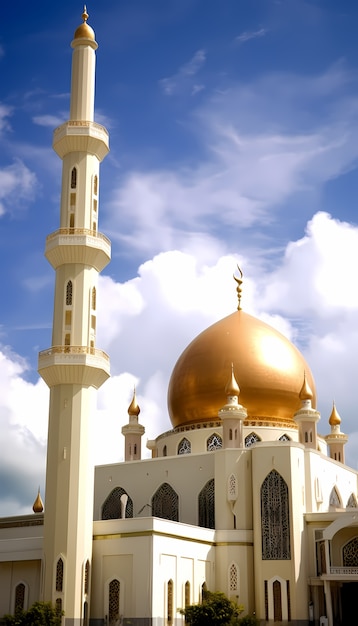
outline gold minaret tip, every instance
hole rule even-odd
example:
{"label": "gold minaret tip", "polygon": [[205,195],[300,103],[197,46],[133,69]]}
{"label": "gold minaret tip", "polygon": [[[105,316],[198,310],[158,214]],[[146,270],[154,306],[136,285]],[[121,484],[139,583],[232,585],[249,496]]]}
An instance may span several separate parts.
{"label": "gold minaret tip", "polygon": [[237,268],[240,274],[239,278],[235,276],[235,274],[234,273],[233,277],[237,284],[237,288],[236,288],[238,300],[238,304],[237,309],[238,311],[242,310],[241,305],[241,299],[242,287],[241,287],[243,280],[242,281],[243,276],[243,272],[237,264]]}
{"label": "gold minaret tip", "polygon": [[330,426],[336,426],[341,424],[341,418],[336,408],[335,403],[334,401],[332,411],[330,416],[329,421]]}
{"label": "gold minaret tip", "polygon": [[134,388],[132,400],[128,408],[128,412],[129,416],[134,416],[138,417],[138,416],[140,412],[140,408],[137,402],[136,397],[136,390],[134,386]]}
{"label": "gold minaret tip", "polygon": [[86,5],[84,5],[84,9],[82,14],[82,18],[85,23],[88,20],[89,14],[88,14]]}
{"label": "gold minaret tip", "polygon": [[229,380],[225,388],[225,393],[226,391],[227,396],[235,396],[239,397],[240,391],[240,389],[235,377],[233,363],[231,365],[231,375]]}
{"label": "gold minaret tip", "polygon": [[37,496],[34,503],[32,508],[34,513],[42,513],[44,509],[44,507],[40,493],[40,487],[39,487]]}
{"label": "gold minaret tip", "polygon": [[299,395],[300,400],[311,400],[313,396],[313,394],[306,377],[306,372],[304,372],[304,378],[302,386]]}

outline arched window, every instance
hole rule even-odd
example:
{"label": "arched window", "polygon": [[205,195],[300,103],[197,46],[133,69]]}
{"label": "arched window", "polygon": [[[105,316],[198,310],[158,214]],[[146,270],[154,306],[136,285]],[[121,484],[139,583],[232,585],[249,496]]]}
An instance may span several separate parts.
{"label": "arched window", "polygon": [[273,583],[273,593],[274,615],[274,621],[282,621],[282,604],[281,585],[280,581],[276,580]]}
{"label": "arched window", "polygon": [[166,457],[167,455],[167,447],[168,446],[164,445],[163,450],[163,457]]}
{"label": "arched window", "polygon": [[276,470],[272,470],[261,485],[261,512],[262,534],[262,560],[290,560],[290,528],[289,509],[288,488],[286,483],[282,477]]}
{"label": "arched window", "polygon": [[56,591],[58,592],[62,592],[63,590],[63,584],[64,566],[62,558],[59,558],[56,565]]}
{"label": "arched window", "polygon": [[72,306],[73,287],[72,281],[70,280],[69,280],[66,286],[66,306]]}
{"label": "arched window", "polygon": [[239,595],[239,577],[238,568],[236,564],[232,563],[229,568],[229,595]]}
{"label": "arched window", "polygon": [[207,593],[207,585],[205,581],[204,581],[201,587],[201,597],[200,601],[203,602]]}
{"label": "arched window", "polygon": [[185,584],[184,595],[184,604],[185,608],[190,605],[190,582],[188,581],[187,580]]}
{"label": "arched window", "polygon": [[93,287],[92,289],[91,306],[93,310],[96,310],[96,287]]}
{"label": "arched window", "polygon": [[284,434],[279,437],[279,441],[284,442],[291,441],[290,437],[286,434]]}
{"label": "arched window", "polygon": [[77,185],[77,171],[76,167],[73,167],[71,171],[71,189],[76,189]]}
{"label": "arched window", "polygon": [[205,485],[199,494],[198,502],[199,514],[199,526],[214,529],[215,527],[215,484],[214,479],[210,479]]}
{"label": "arched window", "polygon": [[15,589],[15,595],[14,612],[15,614],[25,609],[25,594],[26,588],[24,583],[18,583]]}
{"label": "arched window", "polygon": [[187,438],[183,438],[180,442],[178,446],[178,455],[188,454],[191,453],[191,443]]}
{"label": "arched window", "polygon": [[343,561],[343,567],[358,567],[358,538],[357,536],[348,541],[344,546],[342,551]]}
{"label": "arched window", "polygon": [[330,506],[337,508],[342,508],[342,504],[341,499],[339,495],[338,491],[336,487],[333,487],[333,488],[330,495],[329,502]]}
{"label": "arched window", "polygon": [[346,508],[357,508],[357,500],[355,495],[353,494],[355,493],[351,493],[347,502]]}
{"label": "arched window", "polygon": [[174,521],[179,521],[178,504],[179,499],[177,494],[171,486],[167,483],[163,483],[157,490],[153,496],[151,501],[152,509],[152,515],[157,517]]}
{"label": "arched window", "polygon": [[120,614],[120,583],[118,579],[113,579],[109,584],[108,607],[108,615],[109,625],[113,624],[119,620]]}
{"label": "arched window", "polygon": [[57,598],[55,602],[55,606],[57,614],[60,615],[62,614],[62,598]]}
{"label": "arched window", "polygon": [[125,512],[125,518],[133,518],[133,502],[124,489],[120,487],[115,487],[111,492],[105,501],[102,507],[102,513],[101,520],[120,519],[122,516],[122,507],[121,496],[124,494],[128,496]]}
{"label": "arched window", "polygon": [[207,441],[207,451],[212,451],[223,448],[222,447],[222,438],[217,434],[215,433],[209,437]]}
{"label": "arched window", "polygon": [[245,447],[250,447],[254,444],[262,440],[260,438],[257,434],[253,432],[246,436],[245,439]]}
{"label": "arched window", "polygon": [[88,559],[85,564],[84,581],[84,593],[88,595],[89,591],[89,587],[90,571],[90,564]]}
{"label": "arched window", "polygon": [[93,191],[95,195],[98,195],[98,176],[96,175],[94,176],[93,185]]}
{"label": "arched window", "polygon": [[173,622],[173,594],[174,588],[173,581],[170,579],[167,584],[167,622],[170,624],[174,623]]}

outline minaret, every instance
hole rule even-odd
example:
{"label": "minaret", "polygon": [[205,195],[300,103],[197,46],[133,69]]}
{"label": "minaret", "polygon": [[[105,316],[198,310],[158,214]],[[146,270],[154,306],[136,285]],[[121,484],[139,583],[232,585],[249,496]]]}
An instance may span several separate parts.
{"label": "minaret", "polygon": [[344,464],[345,462],[345,454],[344,447],[348,440],[348,436],[340,431],[341,418],[336,408],[335,402],[333,404],[332,411],[329,419],[329,423],[331,427],[331,433],[325,436],[325,439],[329,447],[330,454],[330,458],[338,461]]}
{"label": "minaret", "polygon": [[94,122],[95,67],[95,51],[98,47],[93,29],[87,24],[88,14],[84,7],[82,24],[77,28],[71,45],[73,49],[70,119],[54,131],[53,149],[63,161],[60,218],[60,229],[47,237],[45,254],[56,273],[52,341],[52,347],[39,354],[39,373],[50,388],[49,420],[45,506],[43,599],[52,602],[64,611],[66,624],[71,625],[81,619],[86,623],[89,613],[92,542],[94,469],[90,452],[90,425],[96,406],[96,391],[109,376],[109,357],[96,347],[97,274],[110,262],[110,241],[97,229],[99,206],[99,164],[109,151],[109,140],[106,128]]}
{"label": "minaret", "polygon": [[136,392],[134,388],[132,400],[128,408],[129,422],[122,427],[122,433],[125,439],[125,461],[137,460],[141,460],[141,439],[145,431],[145,427],[138,423],[138,417],[140,412],[140,408],[136,399]]}
{"label": "minaret", "polygon": [[240,390],[234,375],[233,364],[231,367],[231,376],[225,388],[225,391],[227,395],[227,404],[219,410],[218,417],[223,421],[223,448],[244,448],[243,429],[243,423],[246,418],[247,420],[247,410],[238,401]]}
{"label": "minaret", "polygon": [[304,372],[304,377],[302,386],[299,395],[301,402],[301,408],[294,414],[293,419],[298,426],[299,436],[299,442],[303,444],[306,447],[314,450],[318,449],[317,434],[317,423],[320,418],[320,413],[316,410],[312,408],[312,399],[313,395]]}

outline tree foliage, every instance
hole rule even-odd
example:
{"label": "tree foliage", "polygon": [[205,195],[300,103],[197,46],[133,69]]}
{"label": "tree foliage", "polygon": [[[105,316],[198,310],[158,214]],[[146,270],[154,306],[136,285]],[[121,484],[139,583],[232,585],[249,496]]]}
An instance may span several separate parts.
{"label": "tree foliage", "polygon": [[20,610],[16,611],[14,615],[5,615],[3,619],[4,626],[61,626],[61,618],[63,613],[60,611],[49,602],[35,602],[27,611]]}
{"label": "tree foliage", "polygon": [[183,609],[179,609],[180,613],[185,616],[186,622],[192,626],[224,626],[238,624],[239,616],[243,611],[243,607],[230,600],[223,592],[214,592],[206,591],[203,596],[202,604],[190,605]]}

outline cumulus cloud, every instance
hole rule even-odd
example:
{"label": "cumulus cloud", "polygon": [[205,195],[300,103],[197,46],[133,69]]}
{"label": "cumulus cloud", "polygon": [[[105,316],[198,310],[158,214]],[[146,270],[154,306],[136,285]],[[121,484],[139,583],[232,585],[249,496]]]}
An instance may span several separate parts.
{"label": "cumulus cloud", "polygon": [[59,116],[47,114],[37,115],[32,118],[33,123],[40,126],[48,127],[52,129],[57,127],[63,123],[68,118],[65,116]]}

